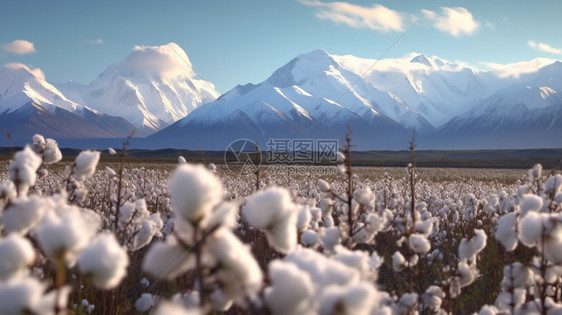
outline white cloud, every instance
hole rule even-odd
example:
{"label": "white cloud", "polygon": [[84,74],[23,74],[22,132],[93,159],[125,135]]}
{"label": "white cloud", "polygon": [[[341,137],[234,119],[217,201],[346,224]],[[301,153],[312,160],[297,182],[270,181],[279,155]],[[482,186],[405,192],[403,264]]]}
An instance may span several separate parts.
{"label": "white cloud", "polygon": [[296,0],[305,5],[317,8],[316,15],[320,19],[332,21],[339,24],[344,24],[356,28],[365,28],[380,31],[402,31],[404,17],[401,13],[378,4],[368,7],[352,4],[345,2],[324,2],[316,0]]}
{"label": "white cloud", "polygon": [[32,68],[26,65],[19,63],[8,63],[4,65],[3,66],[3,67],[11,70],[12,71],[17,71],[22,69],[31,73],[40,80],[45,81],[45,76],[41,69],[37,68]]}
{"label": "white cloud", "polygon": [[96,39],[92,39],[88,40],[88,43],[92,45],[96,45],[103,44],[104,41],[100,38]]}
{"label": "white cloud", "polygon": [[548,44],[541,42],[537,42],[533,40],[528,40],[528,45],[532,48],[536,50],[550,53],[555,54],[562,54],[562,49],[553,47]]}
{"label": "white cloud", "polygon": [[532,60],[513,63],[506,64],[502,64],[489,62],[479,62],[484,66],[489,69],[501,78],[510,77],[518,78],[520,75],[524,74],[537,72],[539,69],[552,63],[556,61],[555,59],[543,58],[537,58]]}
{"label": "white cloud", "polygon": [[464,34],[469,35],[475,33],[479,27],[479,23],[474,18],[471,12],[464,8],[460,7],[451,8],[447,7],[441,7],[442,13],[441,15],[433,11],[424,9],[421,10],[425,17],[431,21],[432,21],[434,27],[439,30],[450,34],[456,37],[458,37]]}
{"label": "white cloud", "polygon": [[7,52],[21,55],[36,52],[35,48],[33,43],[26,40],[14,40],[13,42],[7,43],[2,44],[2,49]]}
{"label": "white cloud", "polygon": [[175,43],[171,43],[161,46],[135,46],[132,53],[122,62],[117,65],[127,70],[144,72],[169,78],[180,76],[186,76],[193,77],[195,74],[192,68],[192,65],[186,53],[180,46]]}

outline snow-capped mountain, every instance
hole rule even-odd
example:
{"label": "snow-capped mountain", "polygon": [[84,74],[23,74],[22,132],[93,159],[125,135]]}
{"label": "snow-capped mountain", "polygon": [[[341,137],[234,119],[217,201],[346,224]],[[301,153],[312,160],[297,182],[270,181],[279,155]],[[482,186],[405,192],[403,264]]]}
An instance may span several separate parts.
{"label": "snow-capped mountain", "polygon": [[451,62],[435,56],[428,57],[417,53],[412,53],[405,57],[377,60],[359,58],[354,56],[333,56],[344,68],[354,72],[364,74],[364,78],[371,84],[380,90],[389,92],[398,96],[411,108],[421,115],[435,127],[439,127],[455,116],[469,109],[478,102],[502,88],[517,81],[512,77],[499,78],[495,73],[488,71],[481,71],[462,62]]}
{"label": "snow-capped mountain", "polygon": [[562,89],[562,63],[558,61],[540,69],[536,72],[524,75],[520,78],[523,83],[514,84],[498,91],[467,112],[453,118],[439,129],[429,142],[435,147],[437,141],[447,144],[447,148],[515,148],[562,147]]}
{"label": "snow-capped mountain", "polygon": [[44,75],[40,69],[31,69],[23,64],[11,63],[0,68],[0,128],[3,133],[0,142],[5,143],[21,139],[29,141],[34,133],[41,133],[48,137],[65,138],[97,138],[126,137],[135,128],[124,119],[107,115],[68,100],[60,91],[46,81]]}
{"label": "snow-capped mountain", "polygon": [[379,147],[389,147],[402,148],[404,140],[411,136],[411,130],[415,127],[422,133],[433,132],[433,127],[425,119],[412,110],[396,95],[378,90],[355,73],[343,69],[334,58],[323,50],[316,50],[307,54],[300,55],[276,71],[265,81],[256,85],[238,86],[223,95],[215,101],[201,106],[186,117],[171,126],[147,139],[148,143],[176,147],[199,147],[205,149],[223,149],[232,141],[239,138],[248,138],[264,145],[269,138],[284,139],[341,139],[347,131],[347,124],[351,124],[355,143],[358,148]]}
{"label": "snow-capped mountain", "polygon": [[88,85],[84,86],[71,82],[57,86],[69,99],[108,114],[123,117],[145,134],[149,134],[161,129],[184,117],[201,104],[213,101],[219,96],[212,83],[196,78],[192,65],[185,51],[175,43],[159,46],[135,46],[133,52],[121,62],[111,65],[92,82]]}

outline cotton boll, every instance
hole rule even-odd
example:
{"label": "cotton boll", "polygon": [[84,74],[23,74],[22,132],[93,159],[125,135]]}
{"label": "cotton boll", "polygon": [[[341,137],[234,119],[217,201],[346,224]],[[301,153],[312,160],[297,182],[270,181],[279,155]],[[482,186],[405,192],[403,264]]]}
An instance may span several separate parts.
{"label": "cotton boll", "polygon": [[47,140],[46,138],[46,144],[45,149],[43,152],[43,163],[49,165],[47,164],[52,164],[57,162],[61,160],[62,158],[62,154],[58,147],[58,145],[56,141],[52,139],[48,138]]}
{"label": "cotton boll", "polygon": [[543,198],[539,196],[535,195],[525,195],[520,205],[520,210],[522,218],[523,217],[530,211],[540,212],[543,206]]}
{"label": "cotton boll", "polygon": [[325,218],[331,216],[331,214],[333,210],[333,201],[332,199],[324,198],[325,199],[321,199],[319,203],[319,206],[322,212],[322,217]]}
{"label": "cotton boll", "polygon": [[74,164],[74,175],[79,181],[83,181],[87,178],[92,176],[94,173],[100,157],[100,151],[95,151],[86,150],[80,152],[76,158]]}
{"label": "cotton boll", "polygon": [[211,294],[210,296],[210,300],[212,308],[217,311],[226,312],[229,310],[233,303],[232,299],[230,299],[225,295],[223,291],[219,289],[215,289]]}
{"label": "cotton boll", "polygon": [[142,269],[146,272],[156,277],[156,278],[165,277],[170,280],[175,278],[191,269],[195,266],[195,260],[193,255],[185,248],[178,244],[174,237],[170,236],[165,242],[157,242],[152,245],[146,254],[143,261]]}
{"label": "cotton boll", "polygon": [[330,251],[334,250],[334,247],[341,242],[339,229],[336,227],[331,227],[325,229],[322,235],[322,242],[324,249]]}
{"label": "cotton boll", "polygon": [[338,175],[343,176],[347,175],[347,169],[345,165],[341,164],[340,164],[336,166],[337,173]]}
{"label": "cotton boll", "polygon": [[269,276],[273,285],[266,289],[264,296],[265,301],[272,314],[308,314],[312,311],[314,294],[314,287],[308,274],[300,269],[292,263],[277,261],[272,261],[269,265],[268,270]]}
{"label": "cotton boll", "polygon": [[416,293],[404,293],[400,298],[396,304],[395,309],[393,313],[398,314],[409,314],[415,308],[417,304],[418,296]]}
{"label": "cotton boll", "polygon": [[503,272],[503,278],[501,284],[502,288],[507,291],[511,288],[523,288],[527,285],[531,283],[533,275],[532,270],[518,262],[510,264],[504,267]]}
{"label": "cotton boll", "polygon": [[365,207],[374,207],[375,201],[375,193],[368,187],[363,189],[358,189],[353,192],[353,198],[361,205]]}
{"label": "cotton boll", "polygon": [[519,231],[518,236],[519,240],[525,245],[530,247],[534,246],[540,242],[542,235],[545,231],[544,231],[542,215],[538,213],[534,212],[530,212],[521,219],[519,223],[518,230]]}
{"label": "cotton boll", "polygon": [[412,250],[417,253],[425,254],[426,253],[430,251],[431,245],[430,243],[424,235],[420,234],[411,234],[408,239],[409,241],[409,245]]}
{"label": "cotton boll", "polygon": [[153,305],[154,301],[154,297],[149,293],[143,293],[140,298],[135,301],[134,305],[136,310],[140,312],[147,312]]}
{"label": "cotton boll", "polygon": [[500,313],[500,312],[495,306],[491,305],[483,305],[478,314],[479,315],[496,315]]}
{"label": "cotton boll", "polygon": [[424,306],[433,312],[437,312],[441,306],[442,302],[442,299],[445,298],[445,293],[440,287],[433,285],[432,284],[425,292],[422,296]]}
{"label": "cotton boll", "polygon": [[213,163],[209,163],[207,166],[208,170],[214,173],[216,172],[217,168],[215,164]]}
{"label": "cotton boll", "polygon": [[302,233],[301,238],[301,242],[303,246],[315,248],[319,243],[320,241],[318,235],[315,231],[311,230],[307,230]]}
{"label": "cotton boll", "polygon": [[119,244],[114,234],[108,233],[101,233],[95,237],[92,241],[80,254],[78,258],[78,266],[81,272],[91,276],[95,285],[103,289],[110,289],[116,287],[121,281],[126,274],[129,261],[127,253]]}
{"label": "cotton boll", "polygon": [[221,203],[223,196],[223,188],[222,184],[214,174],[210,172],[204,167],[200,165],[183,164],[178,166],[168,181],[169,191],[171,198],[172,205],[176,214],[195,225],[210,215],[214,207]]}
{"label": "cotton boll", "polygon": [[172,315],[170,314],[177,315],[199,315],[203,314],[200,309],[196,308],[192,308],[188,309],[178,304],[171,303],[167,301],[161,301],[152,315]]}
{"label": "cotton boll", "polygon": [[148,217],[142,224],[142,225],[134,239],[132,247],[135,251],[145,246],[151,242],[156,233],[160,233],[160,231],[164,226],[164,224],[160,217],[160,213],[157,212]]}
{"label": "cotton boll", "polygon": [[187,308],[197,307],[200,303],[200,299],[199,292],[197,291],[192,290],[185,293],[176,293],[172,298],[172,302],[175,304],[180,304]]}
{"label": "cotton boll", "polygon": [[433,219],[431,218],[429,218],[424,221],[418,222],[416,224],[416,229],[415,227],[416,232],[424,235],[427,236],[431,235],[433,227]]}
{"label": "cotton boll", "polygon": [[296,246],[297,234],[297,208],[293,203],[287,190],[282,188],[274,187],[255,194],[249,197],[243,210],[244,216],[252,226],[265,229],[270,245],[282,253],[287,253],[293,250]]}
{"label": "cotton boll", "polygon": [[479,229],[475,229],[474,232],[475,234],[473,238],[469,240],[465,238],[461,239],[461,243],[459,246],[459,257],[462,261],[464,259],[468,260],[472,260],[481,250],[483,250],[486,245],[487,236],[483,230]]}
{"label": "cotton boll", "polygon": [[392,258],[392,262],[393,268],[394,270],[399,272],[400,271],[405,267],[406,261],[406,260],[402,254],[398,251],[397,251],[393,254]]}
{"label": "cotton boll", "polygon": [[478,270],[472,268],[467,264],[466,260],[461,260],[458,264],[458,277],[461,288],[470,285],[475,279],[478,274]]}
{"label": "cotton boll", "polygon": [[42,161],[40,157],[27,145],[23,150],[17,152],[14,156],[14,160],[9,164],[8,168],[9,178],[15,183],[18,193],[22,195],[27,195],[29,188],[35,184],[37,171],[41,165]]}
{"label": "cotton boll", "polygon": [[317,184],[318,188],[321,192],[325,192],[326,193],[331,191],[331,189],[330,185],[327,181],[320,179],[318,179]]}
{"label": "cotton boll", "polygon": [[233,234],[228,230],[220,227],[216,232],[209,236],[207,240],[207,251],[214,257],[217,262],[217,279],[225,295],[243,305],[246,298],[253,300],[257,295],[262,285],[262,274],[259,266],[252,254],[249,247],[245,245]]}
{"label": "cotton boll", "polygon": [[311,220],[312,217],[308,206],[302,206],[298,212],[297,229],[300,233],[301,232],[307,229]]}
{"label": "cotton boll", "polygon": [[562,235],[560,235],[560,231],[556,231],[558,232],[551,236],[546,238],[543,245],[543,252],[546,259],[556,265],[562,264]]}
{"label": "cotton boll", "polygon": [[108,149],[108,153],[113,156],[117,155],[117,154],[116,150],[110,147]]}
{"label": "cotton boll", "polygon": [[73,267],[76,256],[89,242],[96,232],[100,223],[100,219],[94,214],[82,210],[74,206],[59,206],[56,211],[51,211],[47,213],[41,223],[36,228],[39,243],[44,252],[51,260],[55,260],[57,256],[62,254],[68,265]]}
{"label": "cotton boll", "polygon": [[545,183],[544,186],[545,193],[549,194],[554,195],[561,191],[562,187],[562,175],[558,174],[555,175],[551,176],[550,176]]}
{"label": "cotton boll", "polygon": [[319,314],[350,314],[363,314],[368,315],[375,309],[379,307],[380,297],[378,293],[371,284],[363,282],[349,287],[338,287],[334,286],[328,287],[321,294],[319,303],[320,305]]}
{"label": "cotton boll", "polygon": [[0,240],[0,281],[5,281],[13,277],[17,277],[27,273],[28,272],[27,267],[32,265],[35,260],[35,252],[30,242],[26,239],[16,234],[11,234],[5,238]]}
{"label": "cotton boll", "polygon": [[108,166],[104,167],[106,168],[106,174],[110,177],[115,177],[117,174],[113,169]]}
{"label": "cotton boll", "polygon": [[[349,267],[353,268],[358,271],[361,275],[362,279],[370,281],[375,281],[377,277],[377,272],[376,268],[377,260],[381,258],[374,252],[375,257],[370,257],[367,252],[359,250],[352,251],[340,245],[338,245],[335,250],[336,254],[331,258],[342,263]],[[374,259],[375,261],[370,260]]]}
{"label": "cotton boll", "polygon": [[4,233],[17,233],[24,236],[40,222],[51,203],[49,201],[37,196],[32,196],[30,197],[21,197],[11,201],[9,206],[3,211],[1,218],[1,222],[4,227]]}
{"label": "cotton boll", "polygon": [[182,165],[183,164],[187,164],[187,163],[186,159],[182,156],[178,156],[178,164]]}
{"label": "cotton boll", "polygon": [[3,283],[0,287],[0,314],[24,314],[28,310],[33,310],[37,304],[39,304],[46,286],[34,278],[30,277],[24,278],[15,278]]}
{"label": "cotton boll", "polygon": [[516,249],[518,243],[517,236],[516,228],[517,224],[517,213],[507,213],[499,218],[497,223],[497,227],[496,231],[494,235],[497,240],[503,245],[506,251],[510,252]]}

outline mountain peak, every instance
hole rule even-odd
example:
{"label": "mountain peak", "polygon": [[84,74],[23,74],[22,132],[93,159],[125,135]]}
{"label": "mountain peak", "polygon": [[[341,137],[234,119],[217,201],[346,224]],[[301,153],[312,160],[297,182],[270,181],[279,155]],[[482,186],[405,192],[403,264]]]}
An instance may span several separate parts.
{"label": "mountain peak", "polygon": [[302,81],[308,79],[315,74],[322,73],[330,69],[330,66],[338,65],[332,56],[322,49],[317,49],[308,53],[302,54],[298,56],[274,72],[266,81],[271,84],[282,88],[293,85],[300,85]]}
{"label": "mountain peak", "polygon": [[418,63],[426,65],[428,67],[432,67],[432,63],[422,54],[416,56],[409,61],[412,63]]}

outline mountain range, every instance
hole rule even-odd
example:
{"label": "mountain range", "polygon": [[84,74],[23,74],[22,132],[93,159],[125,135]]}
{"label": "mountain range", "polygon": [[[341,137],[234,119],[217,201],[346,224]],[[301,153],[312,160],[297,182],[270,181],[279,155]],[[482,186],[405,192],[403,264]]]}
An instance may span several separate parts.
{"label": "mountain range", "polygon": [[235,139],[248,138],[265,147],[269,139],[343,139],[350,124],[354,149],[398,150],[407,148],[415,128],[417,146],[426,149],[485,149],[555,147],[562,146],[562,63],[554,60],[539,59],[483,71],[462,62],[451,62],[437,57],[414,53],[402,58],[375,60],[349,56],[337,56],[320,49],[298,56],[276,70],[262,83],[239,85],[220,96],[213,84],[198,78],[186,53],[175,43],[160,46],[136,46],[131,54],[122,61],[111,65],[87,86],[71,82],[63,84],[48,84],[42,71],[19,64],[6,64],[0,70],[0,129],[10,137],[1,137],[0,145],[12,145],[27,141],[34,132],[62,141],[88,138],[93,141],[73,141],[73,146],[83,146],[104,144],[99,138],[123,138],[135,131],[133,145],[140,148],[182,148],[212,150],[223,150]]}

